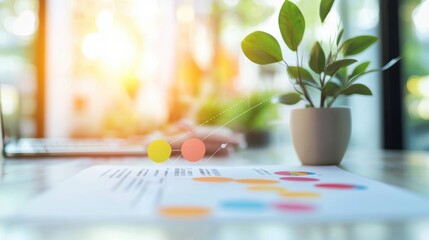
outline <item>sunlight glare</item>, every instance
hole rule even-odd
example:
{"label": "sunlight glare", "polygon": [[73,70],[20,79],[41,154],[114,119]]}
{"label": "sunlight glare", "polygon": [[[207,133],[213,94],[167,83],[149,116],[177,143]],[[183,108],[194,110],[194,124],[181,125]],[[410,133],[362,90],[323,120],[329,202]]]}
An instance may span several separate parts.
{"label": "sunlight glare", "polygon": [[428,15],[429,9],[429,0],[425,0],[415,8],[413,12],[412,17],[415,28],[417,32],[418,37],[423,38],[429,38],[429,13]]}
{"label": "sunlight glare", "polygon": [[5,28],[10,32],[18,36],[23,36],[21,37],[30,36],[34,34],[36,30],[36,17],[34,11],[29,10],[25,10],[20,13],[17,17],[7,17],[4,21]]}
{"label": "sunlight glare", "polygon": [[102,31],[108,30],[113,26],[114,18],[113,14],[109,11],[102,11],[97,15],[96,24],[97,28],[101,31]]}

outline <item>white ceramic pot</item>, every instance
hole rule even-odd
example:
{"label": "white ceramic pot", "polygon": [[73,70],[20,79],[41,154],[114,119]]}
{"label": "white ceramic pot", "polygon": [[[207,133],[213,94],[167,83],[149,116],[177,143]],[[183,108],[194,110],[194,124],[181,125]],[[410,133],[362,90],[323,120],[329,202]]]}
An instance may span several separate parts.
{"label": "white ceramic pot", "polygon": [[304,165],[336,165],[340,163],[345,153],[349,143],[351,132],[351,114],[349,108],[325,108],[321,109],[313,108],[308,108],[304,109],[295,109],[291,111],[290,120],[290,130],[293,144],[299,158]]}

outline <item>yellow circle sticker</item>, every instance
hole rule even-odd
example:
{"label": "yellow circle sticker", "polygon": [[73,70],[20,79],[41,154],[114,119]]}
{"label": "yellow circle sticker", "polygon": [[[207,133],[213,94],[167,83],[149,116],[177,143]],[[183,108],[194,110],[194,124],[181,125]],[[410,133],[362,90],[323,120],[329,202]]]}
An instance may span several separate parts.
{"label": "yellow circle sticker", "polygon": [[163,140],[158,140],[151,142],[148,147],[148,155],[151,160],[155,162],[160,163],[167,161],[170,157],[172,152],[172,149],[170,145],[167,141]]}

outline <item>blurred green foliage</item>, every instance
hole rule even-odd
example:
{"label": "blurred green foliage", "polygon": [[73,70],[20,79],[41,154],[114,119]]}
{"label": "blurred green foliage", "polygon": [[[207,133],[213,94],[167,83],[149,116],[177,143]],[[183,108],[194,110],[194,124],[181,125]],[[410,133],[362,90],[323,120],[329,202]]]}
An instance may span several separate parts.
{"label": "blurred green foliage", "polygon": [[271,101],[271,98],[275,95],[271,92],[256,92],[247,97],[238,97],[230,99],[219,99],[212,97],[204,101],[197,114],[197,120],[198,124],[206,123],[207,125],[222,126],[224,125],[234,130],[241,131],[262,130],[266,130],[270,129],[272,122],[279,119],[278,106]]}
{"label": "blurred green foliage", "polygon": [[241,24],[245,27],[255,26],[265,20],[275,12],[275,9],[262,1],[254,0],[239,0],[236,4],[232,6],[227,4],[223,1],[213,1],[213,13],[215,16],[219,16],[223,15],[228,14],[236,16],[240,20]]}

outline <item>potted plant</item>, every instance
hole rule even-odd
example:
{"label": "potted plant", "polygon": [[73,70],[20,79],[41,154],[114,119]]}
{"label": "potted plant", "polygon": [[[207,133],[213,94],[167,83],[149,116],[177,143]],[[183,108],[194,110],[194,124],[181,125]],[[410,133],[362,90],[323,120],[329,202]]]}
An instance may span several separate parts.
{"label": "potted plant", "polygon": [[[305,19],[301,11],[293,2],[286,0],[282,6],[278,20],[281,35],[288,49],[294,53],[296,59],[294,64],[284,59],[279,42],[270,34],[260,31],[256,31],[245,37],[241,44],[242,50],[247,58],[253,62],[262,65],[276,63],[284,63],[295,91],[284,94],[279,99],[280,103],[292,105],[304,100],[307,104],[305,109],[293,109],[290,117],[291,137],[297,154],[303,164],[312,165],[326,165],[339,164],[343,157],[349,142],[351,131],[351,114],[349,108],[332,107],[336,99],[341,96],[360,95],[372,95],[371,91],[367,86],[355,82],[365,75],[373,72],[386,70],[395,64],[400,58],[394,59],[380,69],[368,70],[370,61],[359,62],[352,57],[365,51],[377,41],[377,37],[371,36],[357,36],[343,41],[344,29],[340,28],[334,40],[324,44],[319,41],[315,41],[306,62],[300,55],[301,51],[300,47],[305,31]],[[335,0],[321,0],[319,11],[320,19],[323,24],[333,5]]]}

